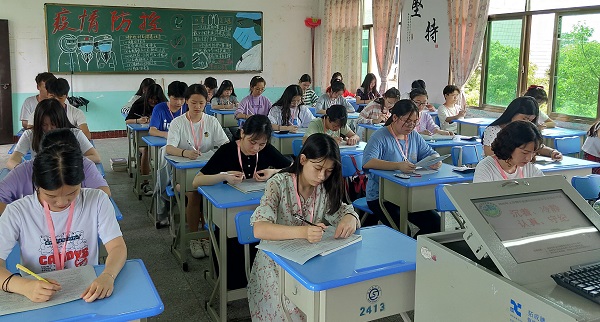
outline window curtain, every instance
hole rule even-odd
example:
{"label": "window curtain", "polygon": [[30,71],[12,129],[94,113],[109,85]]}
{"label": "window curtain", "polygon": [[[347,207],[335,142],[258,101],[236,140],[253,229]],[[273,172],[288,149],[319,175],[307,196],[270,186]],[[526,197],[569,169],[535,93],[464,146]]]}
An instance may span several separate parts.
{"label": "window curtain", "polygon": [[344,81],[347,91],[354,92],[362,82],[361,75],[361,41],[363,6],[363,0],[325,0],[325,16],[324,18],[325,32],[323,48],[324,64],[322,78],[323,90],[329,86],[332,74],[338,71],[342,73]]}
{"label": "window curtain", "polygon": [[462,106],[466,106],[466,101],[463,89],[470,76],[477,66],[479,59],[484,38],[487,21],[489,5],[490,0],[449,0],[448,4],[450,51],[450,55],[451,83],[461,88],[461,94]]}
{"label": "window curtain", "polygon": [[400,16],[402,8],[403,0],[373,0],[372,6],[373,24],[374,47],[377,66],[381,81],[379,92],[384,93],[387,89],[387,76],[391,70],[398,29]]}

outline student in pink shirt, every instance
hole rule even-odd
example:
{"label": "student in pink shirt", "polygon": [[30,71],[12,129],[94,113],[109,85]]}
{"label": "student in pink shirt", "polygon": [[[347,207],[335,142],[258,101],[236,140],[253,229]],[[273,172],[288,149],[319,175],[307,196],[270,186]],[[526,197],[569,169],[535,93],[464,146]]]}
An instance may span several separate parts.
{"label": "student in pink shirt", "polygon": [[270,109],[272,105],[269,99],[262,95],[265,89],[266,85],[265,79],[260,76],[255,76],[251,79],[250,86],[250,95],[246,96],[239,104],[235,114],[235,119],[247,119],[249,116],[257,114],[264,115],[268,115]]}

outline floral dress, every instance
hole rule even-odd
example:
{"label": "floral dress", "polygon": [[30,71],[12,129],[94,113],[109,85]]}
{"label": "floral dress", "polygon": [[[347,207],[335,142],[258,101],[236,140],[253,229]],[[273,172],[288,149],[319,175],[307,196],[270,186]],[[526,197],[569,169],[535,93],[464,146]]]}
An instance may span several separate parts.
{"label": "floral dress", "polygon": [[[258,207],[251,218],[251,222],[267,221],[278,224],[292,226],[298,226],[303,224],[292,216],[296,213],[306,214],[306,220],[310,220],[311,211],[314,204],[314,216],[313,223],[323,222],[328,225],[336,226],[343,216],[347,214],[356,214],[352,206],[343,203],[338,211],[331,215],[326,215],[328,199],[323,185],[317,186],[315,194],[305,200],[301,195],[302,211],[298,207],[295,190],[292,179],[292,174],[288,173],[275,174],[268,182],[264,194]],[[277,264],[261,250],[259,250],[253,264],[248,284],[248,298],[251,316],[253,321],[286,321],[285,314],[281,306],[279,290],[279,275]],[[306,321],[306,315],[287,299],[285,305],[293,321]]]}

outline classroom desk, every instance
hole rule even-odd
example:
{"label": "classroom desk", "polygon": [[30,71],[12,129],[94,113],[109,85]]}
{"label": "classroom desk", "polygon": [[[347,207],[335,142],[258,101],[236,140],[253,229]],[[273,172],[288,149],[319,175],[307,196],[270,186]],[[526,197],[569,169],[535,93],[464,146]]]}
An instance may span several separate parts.
{"label": "classroom desk", "polygon": [[400,222],[399,231],[406,234],[407,232],[408,212],[414,212],[435,209],[435,187],[440,184],[446,184],[468,182],[472,182],[473,178],[473,173],[463,174],[451,171],[455,166],[443,163],[439,170],[433,174],[428,174],[421,177],[412,177],[408,179],[401,179],[393,176],[400,171],[382,170],[375,170],[373,169],[367,170],[379,177],[379,203],[384,213],[395,229],[395,224],[390,220],[391,218],[385,207],[383,206],[383,202],[388,201],[400,207]]}
{"label": "classroom desk", "polygon": [[[105,321],[127,321],[138,320],[157,315],[164,311],[164,305],[141,259],[127,260],[116,279],[114,291],[110,297],[90,303],[87,303],[82,299],[62,304],[40,309],[7,315],[0,317],[0,322],[17,321]],[[94,266],[97,276],[103,271],[105,265]]]}
{"label": "classroom desk", "polygon": [[364,141],[368,142],[369,139],[374,132],[383,127],[383,123],[379,123],[381,124],[357,124],[358,127],[360,127],[364,128],[364,133],[363,137]]}
{"label": "classroom desk", "polygon": [[[156,177],[156,171],[158,170],[159,160],[159,156],[160,148],[166,145],[166,138],[154,136],[143,136],[142,139],[148,146],[149,150],[151,178],[151,183],[154,190],[157,178]],[[150,217],[156,225],[159,221],[159,218],[157,218],[156,207],[155,202],[153,197],[151,204],[151,209],[149,212]]]}
{"label": "classroom desk", "polygon": [[458,124],[457,132],[462,135],[469,136],[479,136],[479,128],[483,127],[484,128],[491,124],[491,123],[497,119],[493,118],[466,118],[464,119],[460,119],[453,121]]}
{"label": "classroom desk", "polygon": [[572,157],[564,156],[562,162],[557,162],[546,164],[535,164],[545,175],[563,175],[570,183],[573,176],[585,176],[592,173],[592,168],[600,167],[600,163]]}
{"label": "classroom desk", "polygon": [[280,294],[286,297],[306,314],[309,322],[368,321],[400,313],[404,321],[411,321],[406,312],[414,309],[414,301],[417,250],[415,240],[388,227],[380,225],[362,228],[356,232],[363,236],[363,240],[326,256],[318,256],[301,265],[269,252],[264,252],[278,264]]}
{"label": "classroom desk", "polygon": [[581,145],[583,144],[587,131],[581,130],[571,129],[556,127],[554,128],[546,128],[542,130],[542,135],[544,140],[544,144],[549,147],[554,148],[554,139],[559,138],[575,136],[579,136],[581,139]]}
{"label": "classroom desk", "polygon": [[[192,185],[193,179],[200,169],[207,163],[208,159],[191,160],[188,162],[176,162],[166,157],[167,162],[173,166],[172,177],[172,186],[175,191],[175,197],[179,212],[179,223],[170,221],[170,230],[172,237],[171,251],[178,261],[184,271],[188,271],[187,255],[186,251],[188,247],[189,240],[209,237],[206,232],[187,232],[186,227],[185,196],[185,192],[196,191]],[[179,184],[181,193],[175,190]],[[174,218],[173,213],[170,217]]]}
{"label": "classroom desk", "polygon": [[212,111],[214,115],[218,120],[222,127],[231,127],[238,126],[238,122],[234,115],[235,113],[235,109],[224,110],[220,110],[212,109]]}
{"label": "classroom desk", "polygon": [[299,128],[297,133],[292,133],[282,134],[275,132],[272,133],[271,143],[278,151],[284,155],[293,155],[292,142],[296,139],[302,139],[306,130],[305,128]]}
{"label": "classroom desk", "polygon": [[141,175],[141,160],[139,150],[139,148],[148,146],[141,138],[148,135],[149,128],[149,124],[127,124],[128,131],[131,136],[129,136],[130,140],[129,145],[129,158],[135,160],[136,170],[130,172],[130,177],[133,172],[134,184],[133,189],[134,193],[138,196],[138,200],[141,200],[143,192],[141,188],[142,181],[152,178],[150,175]]}
{"label": "classroom desk", "polygon": [[[481,142],[481,139],[477,139],[473,141],[460,139],[468,137],[461,135],[455,135],[452,140],[426,140],[429,146],[435,150],[438,154],[443,155],[450,154],[453,146],[473,145]],[[444,163],[452,164],[452,158],[448,158],[444,160]]]}
{"label": "classroom desk", "polygon": [[[227,238],[232,238],[237,236],[237,234],[234,220],[237,213],[244,210],[254,210],[259,204],[264,191],[259,191],[246,194],[234,188],[227,184],[219,183],[211,186],[204,186],[198,187],[198,191],[203,197],[203,211],[206,219],[212,247],[214,248],[216,256],[218,269],[218,277],[215,283],[214,288],[207,304],[207,311],[210,318],[214,321],[227,321],[227,302],[245,298],[247,294],[246,288],[232,290],[228,290],[227,283]],[[217,242],[213,224],[220,228],[219,240]],[[219,299],[219,306],[218,310],[212,306]],[[212,257],[212,253],[208,257]]]}

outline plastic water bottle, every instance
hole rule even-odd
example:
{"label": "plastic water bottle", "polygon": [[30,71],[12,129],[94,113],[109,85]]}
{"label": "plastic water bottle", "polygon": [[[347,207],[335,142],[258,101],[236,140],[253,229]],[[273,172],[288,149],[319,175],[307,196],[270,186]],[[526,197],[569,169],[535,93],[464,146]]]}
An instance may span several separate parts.
{"label": "plastic water bottle", "polygon": [[297,118],[293,118],[292,120],[292,124],[295,126],[298,126],[298,122]]}
{"label": "plastic water bottle", "polygon": [[595,211],[599,214],[600,214],[600,199],[598,200],[595,202],[594,201],[593,207]]}

